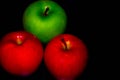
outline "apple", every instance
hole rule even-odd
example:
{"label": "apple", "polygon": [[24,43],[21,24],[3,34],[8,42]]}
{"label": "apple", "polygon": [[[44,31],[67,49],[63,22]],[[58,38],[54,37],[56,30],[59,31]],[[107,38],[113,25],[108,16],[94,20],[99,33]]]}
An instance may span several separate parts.
{"label": "apple", "polygon": [[60,5],[53,1],[49,0],[38,0],[40,1],[36,1],[30,4],[25,10],[23,16],[23,25],[25,30],[37,36],[41,41],[41,42],[46,43],[47,43],[54,37],[64,32],[66,27],[67,19],[67,18],[66,14],[64,10]]}
{"label": "apple", "polygon": [[44,58],[45,64],[48,69],[52,75],[56,77],[56,79],[61,80],[74,80],[78,75],[82,74],[82,73],[86,66],[88,58],[88,53],[87,48],[83,41],[76,37],[76,36],[69,34],[62,34],[60,35],[59,35],[54,38],[50,41],[46,47],[44,55]]}
{"label": "apple", "polygon": [[[1,65],[1,48],[0,50],[0,67]],[[0,49],[1,47],[1,39],[0,41]]]}
{"label": "apple", "polygon": [[38,38],[30,33],[29,33],[25,31],[14,31],[16,32],[11,32],[7,34],[2,38],[1,43],[0,49],[1,57],[1,64],[4,70],[5,70],[9,73],[13,75],[24,76],[28,76],[35,72],[39,66],[42,60],[43,56],[43,50],[42,45]]}

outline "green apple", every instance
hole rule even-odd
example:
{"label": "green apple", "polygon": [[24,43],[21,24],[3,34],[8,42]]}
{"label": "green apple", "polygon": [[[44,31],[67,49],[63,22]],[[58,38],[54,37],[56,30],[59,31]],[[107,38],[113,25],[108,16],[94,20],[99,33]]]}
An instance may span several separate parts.
{"label": "green apple", "polygon": [[36,1],[30,4],[26,9],[23,15],[23,21],[24,29],[29,32],[37,36],[41,41],[41,42],[45,43],[49,42],[52,38],[58,35],[63,33],[65,31],[67,20],[67,16],[64,9],[57,3],[53,1],[49,0],[38,0],[40,1]]}

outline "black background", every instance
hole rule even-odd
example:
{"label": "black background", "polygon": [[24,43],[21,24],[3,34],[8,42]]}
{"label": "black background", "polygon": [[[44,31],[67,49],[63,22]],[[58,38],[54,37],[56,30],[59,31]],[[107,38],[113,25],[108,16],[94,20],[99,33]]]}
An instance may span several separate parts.
{"label": "black background", "polygon": [[[76,36],[82,40],[83,40],[87,47],[89,52],[89,57],[88,64],[86,68],[82,74],[83,75],[79,75],[76,80],[96,80],[96,68],[95,63],[96,59],[96,54],[95,50],[96,46],[96,37],[95,39],[96,31],[96,26],[98,26],[94,23],[96,23],[95,17],[96,19],[96,11],[95,7],[97,7],[92,5],[94,5],[92,2],[75,0],[52,0],[58,3],[66,12],[68,20],[67,22],[66,31],[63,33],[67,33],[72,34]],[[0,39],[6,34],[10,32],[15,31],[24,30],[23,28],[22,19],[23,13],[27,6],[37,0],[6,0],[0,2],[0,25]],[[33,74],[27,77],[21,77],[12,75],[8,73],[1,67],[0,68],[0,80],[55,80],[53,76],[51,75],[47,69],[44,64],[44,62],[42,62],[42,63],[37,71]],[[45,48],[46,44],[43,44],[45,50]]]}

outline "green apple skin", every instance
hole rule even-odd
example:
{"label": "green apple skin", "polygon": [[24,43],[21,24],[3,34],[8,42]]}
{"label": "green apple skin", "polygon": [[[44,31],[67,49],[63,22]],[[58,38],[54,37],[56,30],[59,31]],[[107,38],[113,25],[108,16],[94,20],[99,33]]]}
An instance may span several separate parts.
{"label": "green apple skin", "polygon": [[[45,0],[42,0],[34,2],[27,7],[23,15],[23,21],[24,29],[29,32],[33,34],[38,37],[40,41],[44,43],[48,43],[52,38],[60,34],[64,33],[66,27],[67,21],[67,16],[64,10],[60,5],[53,1],[47,0],[43,1]],[[46,10],[46,6],[47,7],[50,9],[46,12],[47,14],[48,15],[44,15]]]}

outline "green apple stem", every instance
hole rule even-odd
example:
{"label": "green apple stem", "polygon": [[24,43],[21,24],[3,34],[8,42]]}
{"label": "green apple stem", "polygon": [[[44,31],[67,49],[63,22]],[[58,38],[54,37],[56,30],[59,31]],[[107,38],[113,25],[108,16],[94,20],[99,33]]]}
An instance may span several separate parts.
{"label": "green apple stem", "polygon": [[44,12],[44,16],[47,16],[48,15],[49,7],[46,7]]}
{"label": "green apple stem", "polygon": [[65,48],[63,49],[68,50],[67,45],[63,37],[61,40],[65,47]]}

